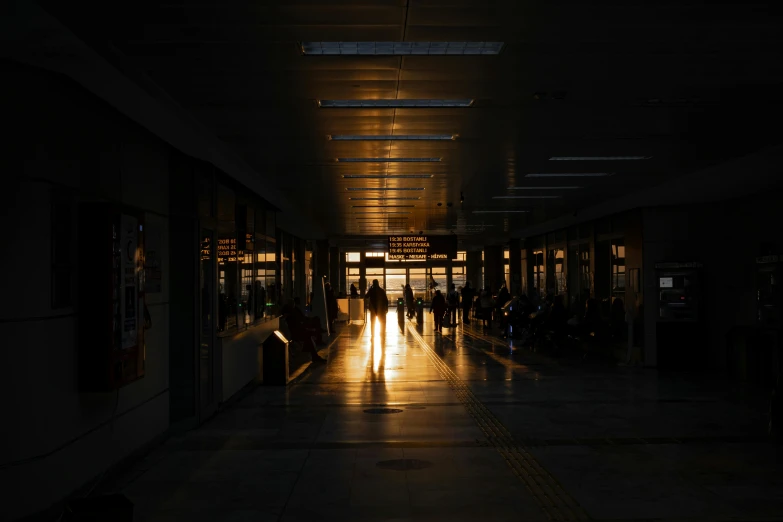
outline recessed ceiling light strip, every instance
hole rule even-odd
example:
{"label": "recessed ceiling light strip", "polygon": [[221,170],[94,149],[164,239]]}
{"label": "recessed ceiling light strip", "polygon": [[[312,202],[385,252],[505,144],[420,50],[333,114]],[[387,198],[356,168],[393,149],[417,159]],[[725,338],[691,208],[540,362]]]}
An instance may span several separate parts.
{"label": "recessed ceiling light strip", "polygon": [[374,212],[366,211],[354,212],[353,214],[357,215],[361,214],[362,215],[375,215],[379,216],[397,214],[410,214],[410,211],[386,211],[380,210]]}
{"label": "recessed ceiling light strip", "polygon": [[389,163],[412,162],[440,162],[442,158],[438,157],[406,158],[390,158],[338,158],[337,162],[354,163]]}
{"label": "recessed ceiling light strip", "polygon": [[553,199],[560,198],[563,196],[556,195],[534,196],[518,196],[512,195],[510,196],[494,196],[493,199]]}
{"label": "recessed ceiling light strip", "polygon": [[434,177],[434,174],[410,174],[408,175],[343,175],[342,177],[346,179],[425,179]]}
{"label": "recessed ceiling light strip", "polygon": [[321,108],[469,108],[474,104],[474,99],[390,99],[360,99],[318,100],[318,106]]}
{"label": "recessed ceiling light strip", "polygon": [[567,190],[580,189],[583,187],[577,186],[562,186],[558,187],[550,186],[543,187],[529,186],[521,187],[523,186],[517,186],[513,187],[509,187],[508,190],[562,190],[560,189]]}
{"label": "recessed ceiling light strip", "polygon": [[649,156],[583,156],[581,157],[550,157],[549,160],[552,161],[604,161],[627,160],[643,160],[650,159],[652,158]]}
{"label": "recessed ceiling light strip", "polygon": [[348,191],[421,191],[425,190],[424,187],[349,187],[345,189]]}
{"label": "recessed ceiling light strip", "polygon": [[347,199],[354,201],[390,201],[411,200],[420,200],[422,197],[350,197]]}
{"label": "recessed ceiling light strip", "polygon": [[600,177],[609,176],[609,173],[531,173],[524,176],[530,178],[554,178],[577,177]]}
{"label": "recessed ceiling light strip", "polygon": [[474,210],[473,213],[476,214],[499,213],[526,213],[531,212],[528,210]]}
{"label": "recessed ceiling light strip", "polygon": [[456,139],[456,135],[447,135],[442,135],[332,135],[328,138],[333,141],[451,141]]}
{"label": "recessed ceiling light strip", "polygon": [[506,45],[502,42],[435,42],[364,41],[360,42],[300,42],[302,54],[319,56],[330,55],[342,55],[346,56],[359,55],[391,56],[400,55],[498,55]]}

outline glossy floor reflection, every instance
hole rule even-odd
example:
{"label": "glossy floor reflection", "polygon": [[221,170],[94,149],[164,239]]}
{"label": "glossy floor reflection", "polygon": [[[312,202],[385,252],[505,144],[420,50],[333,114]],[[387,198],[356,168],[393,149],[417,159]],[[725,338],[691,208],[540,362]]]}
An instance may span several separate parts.
{"label": "glossy floor reflection", "polygon": [[541,507],[542,491],[527,488],[479,424],[491,417],[502,423],[515,455],[528,454],[527,466],[538,467],[562,485],[562,497],[576,501],[593,520],[731,520],[774,519],[783,515],[780,449],[764,442],[764,406],[728,383],[643,369],[586,366],[570,368],[509,346],[508,342],[482,336],[478,330],[444,329],[443,335],[433,332],[429,314],[423,327],[411,323],[401,332],[394,314],[389,314],[384,335],[364,325],[340,326],[326,365],[312,368],[299,382],[288,387],[261,387],[200,428],[170,440],[111,485],[124,493],[136,504],[136,520],[309,521],[323,520],[546,521],[553,510]]}

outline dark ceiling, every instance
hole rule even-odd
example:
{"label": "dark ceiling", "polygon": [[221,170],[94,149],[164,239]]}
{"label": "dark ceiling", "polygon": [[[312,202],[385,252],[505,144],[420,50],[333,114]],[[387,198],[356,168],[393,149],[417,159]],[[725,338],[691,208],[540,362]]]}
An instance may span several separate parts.
{"label": "dark ceiling", "polygon": [[[172,0],[153,6],[129,2],[77,8],[67,2],[43,2],[46,8],[99,51],[122,53],[260,172],[275,174],[276,186],[333,236],[385,234],[403,229],[497,237],[751,152],[780,140],[781,90],[783,83],[779,52],[783,45],[780,10],[757,2],[705,6],[703,2],[599,2],[457,0],[271,1]],[[300,41],[506,42],[498,56],[308,56],[301,53]],[[470,108],[343,109],[318,107],[317,99],[475,99]],[[327,136],[342,134],[454,134],[453,141],[329,141]],[[337,163],[336,157],[439,157],[435,163]],[[607,172],[613,176],[569,179],[525,178],[526,173]],[[552,156],[631,156],[651,157],[640,161],[549,161]],[[344,174],[433,174],[429,179],[343,179]],[[421,197],[410,201],[352,201],[349,197]],[[347,191],[357,188],[423,187],[424,191]],[[507,190],[511,186],[544,187],[577,185],[582,189]],[[547,199],[493,199],[505,195],[557,195]],[[474,210],[512,210],[528,213],[478,213]]]}

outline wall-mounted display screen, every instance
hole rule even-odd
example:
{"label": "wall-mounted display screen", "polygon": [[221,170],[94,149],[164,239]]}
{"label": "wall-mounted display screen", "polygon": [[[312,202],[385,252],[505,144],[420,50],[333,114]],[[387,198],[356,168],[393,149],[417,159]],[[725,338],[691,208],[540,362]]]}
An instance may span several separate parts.
{"label": "wall-mounted display screen", "polygon": [[447,260],[456,258],[458,245],[457,236],[453,235],[444,235],[440,236],[389,236],[388,245],[389,260]]}
{"label": "wall-mounted display screen", "polygon": [[659,287],[662,288],[673,288],[673,277],[663,277],[659,278]]}

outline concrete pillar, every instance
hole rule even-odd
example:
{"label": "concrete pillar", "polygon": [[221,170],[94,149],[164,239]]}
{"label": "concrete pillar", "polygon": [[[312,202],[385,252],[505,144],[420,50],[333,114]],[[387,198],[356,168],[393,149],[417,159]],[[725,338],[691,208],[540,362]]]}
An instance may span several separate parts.
{"label": "concrete pillar", "polygon": [[294,297],[298,297],[303,306],[307,301],[306,268],[305,249],[305,241],[298,238],[294,238],[293,243],[293,250],[294,258],[296,261],[293,268],[294,272],[293,276],[295,280],[295,284],[293,289],[294,293]]}
{"label": "concrete pillar", "polygon": [[326,328],[326,311],[323,288],[323,278],[328,277],[329,259],[329,248],[328,241],[316,241],[314,246],[313,255],[313,290],[312,315],[317,316],[321,319],[321,327]]}
{"label": "concrete pillar", "polygon": [[341,292],[343,292],[348,295],[348,291],[345,284],[345,270],[341,270],[341,266],[339,252],[339,248],[335,246],[329,246],[329,278],[336,296]]}
{"label": "concrete pillar", "polygon": [[504,280],[504,270],[503,245],[491,245],[484,248],[484,287],[490,288],[493,293],[497,292]]}
{"label": "concrete pillar", "polygon": [[478,250],[476,251],[470,251],[466,252],[466,280],[469,281],[474,290],[481,288],[481,273],[482,261],[481,256],[482,252]]}
{"label": "concrete pillar", "polygon": [[519,295],[522,291],[522,278],[523,280],[522,267],[521,244],[520,239],[511,239],[509,242],[509,270],[510,286],[509,291],[513,297],[513,295]]}

